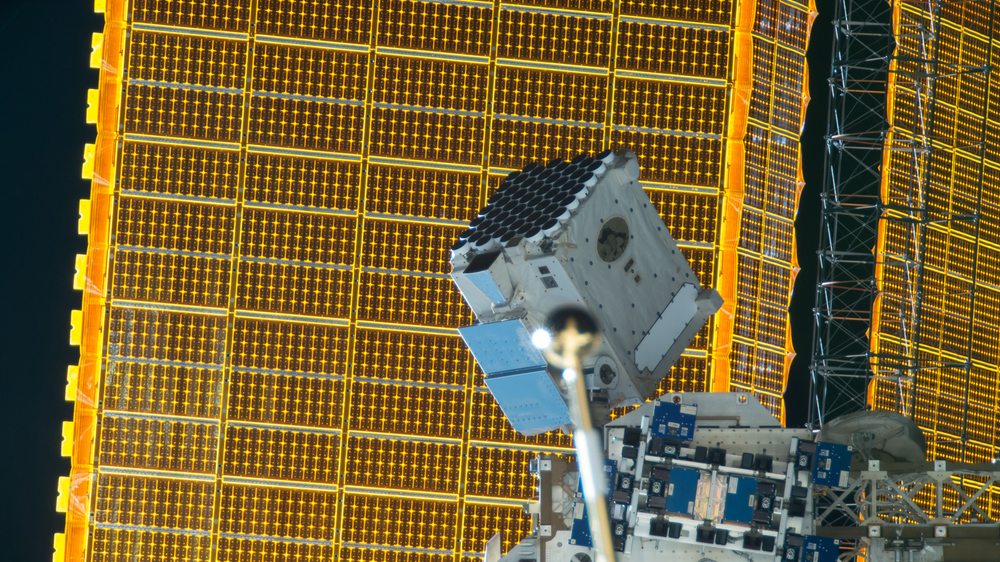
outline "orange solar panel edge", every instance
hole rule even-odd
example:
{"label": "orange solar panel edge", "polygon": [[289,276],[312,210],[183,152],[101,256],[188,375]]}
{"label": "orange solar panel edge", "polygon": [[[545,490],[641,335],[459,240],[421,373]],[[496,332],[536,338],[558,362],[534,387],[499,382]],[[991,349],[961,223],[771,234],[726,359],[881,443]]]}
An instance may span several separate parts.
{"label": "orange solar panel edge", "polygon": [[753,55],[750,35],[756,10],[756,2],[740,2],[735,19],[736,23],[733,54],[734,84],[729,95],[729,108],[727,139],[727,166],[724,181],[725,192],[720,213],[718,242],[720,256],[717,261],[716,288],[724,301],[723,307],[715,316],[715,331],[711,379],[713,392],[725,392],[730,390],[730,356],[732,352],[733,323],[735,316],[737,273],[737,250],[742,219],[744,159],[744,141],[752,80],[751,74]]}
{"label": "orange solar panel edge", "polygon": [[65,532],[61,549],[57,546],[66,561],[85,562],[87,553],[92,489],[91,475],[93,464],[94,445],[97,440],[97,412],[101,387],[102,340],[105,296],[107,281],[109,229],[108,217],[114,204],[113,200],[120,110],[121,72],[126,31],[125,1],[110,0],[105,4],[103,40],[98,58],[100,63],[97,132],[94,167],[91,182],[91,208],[82,309],[83,321],[78,374],[75,384],[74,431],[69,482]]}

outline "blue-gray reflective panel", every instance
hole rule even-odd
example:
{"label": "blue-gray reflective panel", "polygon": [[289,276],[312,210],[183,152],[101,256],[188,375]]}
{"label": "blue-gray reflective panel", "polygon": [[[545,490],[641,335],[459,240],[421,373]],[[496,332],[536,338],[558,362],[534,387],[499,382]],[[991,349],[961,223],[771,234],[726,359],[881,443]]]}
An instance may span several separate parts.
{"label": "blue-gray reflective panel", "polygon": [[489,270],[485,270],[472,273],[465,273],[465,276],[488,298],[495,304],[502,305],[507,302],[500,289]]}
{"label": "blue-gray reflective panel", "polygon": [[487,376],[543,369],[547,365],[540,351],[532,344],[530,336],[521,320],[514,319],[459,328],[458,331],[483,371]]}
{"label": "blue-gray reflective panel", "polygon": [[516,431],[526,435],[532,435],[571,423],[567,405],[545,370],[534,371],[486,378],[485,382],[506,417]]}

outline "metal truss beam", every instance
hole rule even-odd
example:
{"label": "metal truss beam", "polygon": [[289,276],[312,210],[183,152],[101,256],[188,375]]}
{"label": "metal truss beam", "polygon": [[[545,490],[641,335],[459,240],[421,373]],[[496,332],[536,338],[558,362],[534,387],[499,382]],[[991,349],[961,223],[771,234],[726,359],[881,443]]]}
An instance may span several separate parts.
{"label": "metal truss beam", "polygon": [[[915,409],[916,373],[943,366],[919,352],[923,309],[924,249],[928,229],[970,224],[978,247],[980,198],[973,212],[957,212],[935,207],[927,193],[943,181],[929,173],[933,155],[963,150],[984,158],[986,115],[978,145],[934,134],[937,81],[971,73],[988,73],[991,61],[981,67],[940,61],[937,54],[942,3],[935,0],[907,4],[923,12],[919,24],[892,22],[893,0],[837,0],[836,5],[825,181],[821,197],[822,211],[811,376],[810,424],[815,426],[840,415],[869,408],[871,382],[897,386],[897,412],[911,416]],[[894,353],[873,352],[871,345],[875,307],[878,298],[893,307],[882,306],[880,323],[891,323],[898,346]],[[890,86],[912,97],[912,124],[888,116]],[[878,237],[891,232],[909,241],[892,249],[892,253],[880,251]],[[969,315],[970,353],[976,279],[972,280]],[[892,159],[892,178],[883,176]],[[960,364],[971,369],[971,360]]]}

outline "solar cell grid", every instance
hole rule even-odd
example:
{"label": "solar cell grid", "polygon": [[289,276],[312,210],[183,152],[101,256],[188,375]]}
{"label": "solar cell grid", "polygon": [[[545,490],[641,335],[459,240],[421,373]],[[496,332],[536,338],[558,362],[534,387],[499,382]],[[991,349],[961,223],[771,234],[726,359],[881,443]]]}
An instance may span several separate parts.
{"label": "solar cell grid", "polygon": [[344,484],[385,489],[454,494],[459,491],[459,479],[462,461],[462,443],[440,443],[409,440],[351,436],[347,447],[348,455],[345,470]]}
{"label": "solar cell grid", "polygon": [[728,31],[702,29],[624,21],[619,24],[617,62],[618,68],[647,72],[723,79],[727,76],[730,35]]}
{"label": "solar cell grid", "polygon": [[[785,307],[761,303],[757,314],[759,320],[758,324],[757,339],[761,343],[777,347],[784,347],[785,339],[787,308]],[[777,391],[781,392],[783,385],[779,382],[768,387],[769,390]]]}
{"label": "solar cell grid", "polygon": [[968,411],[967,428],[972,440],[991,445],[986,447],[970,443],[966,455],[969,459],[983,459],[972,462],[988,462],[992,460],[993,443],[996,437],[996,422],[994,410],[990,407],[974,404],[967,404]]}
{"label": "solar cell grid", "polygon": [[[770,142],[771,133],[765,128],[752,122],[747,124],[747,130],[745,138],[746,156],[746,163],[761,170],[767,170],[767,160],[768,154],[767,149]],[[762,208],[762,204],[755,204],[758,208]]]}
{"label": "solar cell grid", "polygon": [[948,108],[946,115],[950,118],[953,114],[955,130],[953,134],[942,140],[943,144],[953,150],[957,149],[976,153],[980,152],[978,145],[982,131],[982,119],[981,115],[971,115],[961,110]]}
{"label": "solar cell grid", "polygon": [[231,420],[312,427],[339,428],[341,424],[344,395],[344,383],[338,380],[301,376],[294,376],[271,373],[249,373],[234,369],[230,375],[226,416]]}
{"label": "solar cell grid", "polygon": [[[991,103],[993,95],[992,88],[988,88],[988,77],[978,74],[968,74],[961,77],[961,92],[956,103],[959,108],[981,118],[986,112],[988,99]],[[977,44],[966,45],[963,50],[972,52],[966,64],[975,65],[974,60],[982,60],[986,58],[986,48]],[[977,49],[981,51],[976,53]]]}
{"label": "solar cell grid", "polygon": [[243,213],[240,249],[244,256],[274,260],[282,260],[328,264],[352,265],[354,249],[353,236],[357,219],[321,214],[250,209],[245,209]]}
{"label": "solar cell grid", "polygon": [[770,122],[772,126],[794,135],[801,129],[804,118],[804,111],[801,92],[790,92],[781,88],[775,88],[772,93]]}
{"label": "solar cell grid", "polygon": [[738,294],[742,294],[754,299],[758,297],[760,278],[761,264],[759,258],[745,253],[741,253],[738,255],[740,283],[738,285]]}
{"label": "solar cell grid", "polygon": [[119,249],[115,253],[112,294],[116,299],[214,307],[225,306],[229,293],[231,263],[229,259],[188,255],[178,255]]}
{"label": "solar cell grid", "polygon": [[695,336],[689,346],[690,349],[707,350],[711,347],[709,344],[712,331],[710,326],[706,324]]}
{"label": "solar cell grid", "polygon": [[490,68],[485,64],[463,63],[410,57],[380,56],[376,60],[373,102],[472,112],[484,112],[487,106]]}
{"label": "solar cell grid", "polygon": [[976,244],[973,241],[964,239],[958,236],[950,236],[948,255],[948,267],[949,271],[958,275],[971,279],[977,273],[974,268],[973,259]]}
{"label": "solar cell grid", "polygon": [[439,550],[444,549],[451,550],[455,547],[458,518],[458,503],[383,496],[344,494],[341,538],[342,542],[389,546],[399,546]]}
{"label": "solar cell grid", "polygon": [[445,274],[451,270],[449,250],[449,246],[465,228],[460,226],[450,227],[382,220],[368,220],[365,224],[362,240],[361,259],[361,266],[398,271],[414,271]]}
{"label": "solar cell grid", "polygon": [[230,537],[220,537],[217,552],[218,559],[223,562],[241,562],[248,559],[263,562],[279,562],[287,560],[293,560],[306,562],[330,560],[334,558],[336,550],[333,545],[305,543],[282,542],[269,539],[265,540]]}
{"label": "solar cell grid", "polygon": [[614,123],[630,127],[701,133],[722,135],[726,98],[725,88],[672,83],[668,82],[619,78],[615,83],[615,91]]}
{"label": "solar cell grid", "polygon": [[765,216],[762,234],[767,232],[767,235],[762,237],[763,244],[762,253],[765,257],[772,258],[790,264],[792,259],[792,249],[794,246],[794,230],[793,223]]}
{"label": "solar cell grid", "polygon": [[227,254],[231,251],[236,212],[234,207],[128,197],[120,197],[115,236],[118,245],[218,254]]}
{"label": "solar cell grid", "polygon": [[793,92],[802,90],[802,82],[805,71],[805,54],[788,48],[779,43],[775,49],[774,60],[774,86],[777,88],[783,88]]}
{"label": "solar cell grid", "polygon": [[409,110],[385,107],[373,107],[372,112],[371,140],[369,147],[371,155],[434,162],[448,162],[462,164],[478,165],[481,159],[483,144],[482,132],[485,127],[485,119],[481,117]]}
{"label": "solar cell grid", "polygon": [[455,172],[441,170],[372,165],[368,169],[368,181],[365,194],[366,208],[368,212],[426,218],[464,221],[473,219],[480,206],[480,193],[481,179],[479,174]]}
{"label": "solar cell grid", "polygon": [[244,310],[293,314],[333,318],[340,317],[347,318],[350,314],[351,286],[352,278],[350,270],[327,267],[240,261],[238,267],[236,298],[236,308]]}
{"label": "solar cell grid", "polygon": [[805,52],[809,17],[808,10],[805,6],[783,2],[779,2],[777,6],[775,25],[775,39],[782,44],[787,45],[801,52]]}
{"label": "solar cell grid", "polygon": [[750,119],[754,119],[764,123],[769,123],[771,120],[771,110],[772,100],[770,96],[771,92],[770,87],[766,84],[761,83],[754,88],[751,93],[748,115]]}
{"label": "solar cell grid", "polygon": [[591,153],[598,152],[603,145],[604,137],[603,128],[574,126],[545,122],[533,122],[517,120],[503,120],[494,118],[491,125],[490,156],[490,166],[512,169],[519,169],[531,162],[545,162],[568,154]]}
{"label": "solar cell grid", "polygon": [[962,26],[972,32],[982,35],[988,35],[991,9],[991,4],[986,2],[981,3],[977,2],[973,2],[949,7],[944,13],[949,13],[952,9],[963,12],[961,19],[949,14],[948,18],[950,21],[957,22],[961,21]]}
{"label": "solar cell grid", "polygon": [[258,0],[256,15],[256,32],[260,34],[351,43],[367,44],[372,13],[371,4],[364,0],[337,0],[333,2],[318,0]]}
{"label": "solar cell grid", "polygon": [[248,140],[252,144],[342,153],[361,153],[364,122],[364,105],[319,102],[304,100],[253,96],[249,110],[249,123]]}
{"label": "solar cell grid", "polygon": [[[998,92],[996,88],[991,87],[989,90],[989,101],[986,114],[988,115],[990,121],[994,123],[994,126],[998,121],[997,116],[1000,111],[1000,92]],[[992,57],[996,58],[1000,52],[1000,46],[994,45],[991,47]]]}
{"label": "solar cell grid", "polygon": [[215,489],[215,482],[204,482],[103,474],[98,478],[96,501],[94,512],[96,522],[100,524],[124,525],[200,531],[212,530]]}
{"label": "solar cell grid", "polygon": [[751,40],[753,45],[753,61],[752,65],[755,91],[759,89],[765,91],[769,90],[768,86],[771,82],[775,55],[775,46],[772,42],[757,36],[753,36]]}
{"label": "solar cell grid", "polygon": [[795,213],[798,196],[798,180],[788,177],[775,174],[768,174],[764,189],[760,194],[766,199],[763,208],[770,213],[789,220],[795,220]]}
{"label": "solar cell grid", "polygon": [[212,534],[197,535],[176,533],[160,533],[149,531],[95,527],[91,548],[94,562],[124,562],[134,559],[134,552],[156,552],[161,560],[189,560],[208,561],[212,551]]}
{"label": "solar cell grid", "polygon": [[798,141],[778,132],[773,132],[770,136],[770,140],[768,146],[768,168],[769,172],[781,174],[787,178],[795,178],[798,165]]}
{"label": "solar cell grid", "polygon": [[[759,391],[752,391],[753,396],[758,399],[763,406],[772,412],[775,416],[779,417],[783,416],[784,405],[781,397]],[[783,361],[775,361],[769,369],[780,370]]]}
{"label": "solar cell grid", "polygon": [[755,298],[739,295],[737,298],[737,309],[734,330],[734,335],[749,340],[754,340],[756,337],[758,313],[758,308],[759,304]]}
{"label": "solar cell grid", "polygon": [[717,227],[718,197],[714,195],[683,193],[651,189],[646,189],[651,202],[657,210],[675,240],[685,241],[686,240],[711,243],[715,241]]}
{"label": "solar cell grid", "polygon": [[123,161],[119,176],[121,189],[152,194],[163,194],[230,199],[236,199],[240,156],[239,151],[226,151],[127,141],[123,142],[122,155]]}
{"label": "solar cell grid", "polygon": [[453,328],[470,324],[471,315],[460,294],[449,278],[410,276],[384,273],[362,272],[360,276],[358,303],[358,319],[363,320],[398,324]]}
{"label": "solar cell grid", "polygon": [[382,330],[358,329],[355,333],[354,376],[387,379],[403,382],[421,382],[464,386],[471,357],[466,346],[459,336],[445,336]]}
{"label": "solar cell grid", "polygon": [[756,9],[755,20],[753,30],[756,33],[773,40],[775,37],[775,28],[776,14],[780,0],[758,0],[756,3]]}
{"label": "solar cell grid", "polygon": [[712,276],[714,275],[715,255],[714,251],[705,249],[681,248],[683,253],[700,281],[704,286],[706,282],[711,282]]}
{"label": "solar cell grid", "polygon": [[760,285],[759,298],[761,302],[777,305],[787,306],[789,295],[788,289],[789,285],[790,268],[782,265],[777,265],[764,259],[761,264]]}
{"label": "solar cell grid", "polygon": [[521,451],[505,448],[470,446],[468,454],[469,458],[469,465],[467,473],[467,494],[479,497],[489,497],[518,500],[529,500],[534,496],[536,486],[535,477],[528,472],[528,463],[536,457],[536,453],[531,451]]}
{"label": "solar cell grid", "polygon": [[364,548],[348,546],[342,546],[338,552],[341,560],[352,562],[448,562],[453,559],[453,554],[449,552],[437,553],[391,550],[387,550],[383,548]]}
{"label": "solar cell grid", "polygon": [[214,474],[220,436],[219,427],[211,423],[195,421],[178,421],[167,419],[149,419],[130,417],[118,417],[105,414],[102,420],[100,434],[102,445],[99,458],[101,466],[207,474]]}
{"label": "solar cell grid", "polygon": [[[130,84],[127,88],[125,120],[125,132],[216,141],[234,142],[240,140],[243,94]],[[164,115],[170,115],[172,119],[164,120]]]}
{"label": "solar cell grid", "polygon": [[610,14],[613,10],[614,4],[613,0],[504,0],[504,4],[513,6],[514,5],[533,7],[545,7],[549,8],[591,12],[601,13],[601,12]]}
{"label": "solar cell grid", "polygon": [[682,3],[665,3],[653,0],[623,0],[619,3],[622,15],[638,16],[663,19],[692,21],[716,24],[728,25],[732,17],[732,2],[728,0],[700,0]]}
{"label": "solar cell grid", "polygon": [[224,317],[119,307],[111,307],[109,324],[108,355],[118,358],[153,359],[159,360],[221,365],[224,360],[226,331],[226,318]]}
{"label": "solar cell grid", "polygon": [[231,361],[234,368],[248,368],[335,375],[345,375],[349,341],[347,327],[235,318]]}
{"label": "solar cell grid", "polygon": [[258,42],[254,51],[252,89],[258,91],[364,102],[366,95],[367,74],[369,57],[367,53],[321,49]]}
{"label": "solar cell grid", "polygon": [[940,137],[941,141],[947,146],[953,146],[956,139],[959,133],[956,129],[958,122],[957,110],[953,107],[942,104],[936,105],[934,128],[935,136]]}
{"label": "solar cell grid", "polygon": [[752,383],[752,373],[755,369],[755,359],[752,345],[735,339],[732,345],[732,350],[730,353],[730,359],[734,367],[731,374],[731,382],[732,388],[738,392],[750,390]]}
{"label": "solar cell grid", "polygon": [[523,512],[519,506],[502,506],[471,503],[466,503],[464,508],[463,527],[463,550],[473,552],[484,552],[486,542],[496,533],[501,533],[502,550],[505,552],[519,541],[523,536],[531,531],[531,521],[529,516]]}
{"label": "solar cell grid", "polygon": [[356,379],[351,386],[352,408],[348,417],[350,429],[366,432],[389,433],[403,435],[418,435],[448,438],[461,438],[463,434],[466,398],[464,388],[435,388],[365,381]]}
{"label": "solar cell grid", "polygon": [[512,67],[498,66],[495,90],[494,112],[499,114],[578,122],[603,124],[605,119],[605,107],[608,94],[608,76],[560,72]]}
{"label": "solar cell grid", "polygon": [[611,18],[577,17],[545,12],[531,12],[507,8],[501,9],[497,39],[497,57],[553,63],[598,67],[608,67],[612,30]]}
{"label": "solar cell grid", "polygon": [[[987,126],[986,135],[986,142],[985,151],[989,160],[994,163],[1000,162],[1000,128],[997,128],[996,121],[1000,120],[1000,114],[993,115],[991,110],[990,121]],[[994,102],[991,98],[990,107],[994,107]],[[1000,105],[1000,100],[996,100],[999,107]],[[998,88],[991,88],[992,92]]]}
{"label": "solar cell grid", "polygon": [[361,179],[361,165],[357,163],[250,153],[247,157],[246,183],[244,193],[245,201],[251,203],[255,202],[332,209],[353,210],[357,208]]}
{"label": "solar cell grid", "polygon": [[681,136],[662,135],[641,132],[613,130],[611,137],[613,145],[630,146],[644,164],[640,180],[688,185],[718,187],[721,162],[721,140]]}
{"label": "solar cell grid", "polygon": [[380,4],[377,42],[380,46],[484,56],[490,56],[492,24],[494,18],[492,6],[485,4],[481,6],[426,2],[419,0],[389,0]]}
{"label": "solar cell grid", "polygon": [[242,89],[246,67],[247,42],[173,34],[138,31],[133,34],[130,51],[129,78],[133,79],[180,84]]}
{"label": "solar cell grid", "polygon": [[703,392],[707,390],[707,384],[709,365],[709,360],[705,358],[691,357],[681,357],[658,386],[657,390],[652,393],[650,399],[669,392]]}
{"label": "solar cell grid", "polygon": [[[764,205],[764,199],[765,195],[764,191],[766,184],[766,170],[757,166],[749,165],[745,167],[744,188],[744,205],[762,209]],[[745,143],[746,146],[752,143]]]}
{"label": "solar cell grid", "polygon": [[117,411],[205,418],[216,418],[220,415],[223,387],[223,370],[167,365],[155,365],[122,361],[111,361],[107,363],[103,399],[104,409]]}
{"label": "solar cell grid", "polygon": [[[748,205],[744,207],[741,225],[739,243],[740,247],[749,251],[760,253],[762,241],[761,235],[764,218],[760,211]],[[739,285],[742,288],[748,286],[741,282]],[[740,275],[744,274],[743,268],[740,268]]]}
{"label": "solar cell grid", "polygon": [[306,490],[225,484],[221,490],[221,511],[218,525],[220,533],[328,541],[334,540],[337,499],[337,493]]}
{"label": "solar cell grid", "polygon": [[207,2],[199,0],[137,0],[132,8],[132,20],[139,22],[175,26],[241,32],[247,32],[249,25],[251,0],[231,0],[224,2]]}
{"label": "solar cell grid", "polygon": [[224,475],[242,477],[298,481],[314,483],[336,483],[339,476],[338,456],[340,443],[338,435],[269,428],[230,426],[226,428],[225,448],[222,460]]}

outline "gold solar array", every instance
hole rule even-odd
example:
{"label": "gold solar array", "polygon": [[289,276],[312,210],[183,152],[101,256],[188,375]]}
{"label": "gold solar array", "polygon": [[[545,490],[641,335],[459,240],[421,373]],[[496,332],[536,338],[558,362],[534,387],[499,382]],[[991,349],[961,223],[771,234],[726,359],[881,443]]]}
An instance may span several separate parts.
{"label": "gold solar array", "polygon": [[727,353],[732,370],[731,385],[732,390],[751,392],[780,419],[784,420],[783,395],[793,352],[787,310],[798,264],[794,249],[794,220],[800,191],[804,184],[797,140],[805,117],[805,104],[808,94],[805,84],[805,58],[806,40],[813,15],[797,4],[775,0],[758,1],[749,39],[753,51],[752,72],[753,78],[744,139],[746,168],[742,180],[741,225],[735,235],[738,250],[737,263],[736,304],[733,322],[733,346],[728,350],[717,350],[717,354]]}
{"label": "gold solar array", "polygon": [[[913,357],[920,363],[911,383],[874,381],[868,393],[875,407],[910,415],[923,430],[928,444],[928,457],[976,463],[993,461],[1000,451],[997,421],[999,356],[997,327],[1000,316],[1000,172],[1000,77],[994,68],[985,73],[977,70],[936,78],[931,151],[919,160],[928,177],[923,202],[935,222],[927,226],[923,241],[919,337],[904,337],[899,317],[908,305],[909,281],[900,267],[881,266],[878,277],[883,296],[876,301],[871,344],[873,352]],[[987,37],[991,19],[1000,18],[995,2],[969,2],[942,7],[935,48],[941,63],[986,69],[1000,47]],[[913,82],[895,77],[889,82],[890,122],[899,131],[919,131],[920,114],[930,108],[917,109]],[[884,155],[882,197],[894,204],[908,200],[914,163],[909,152]],[[887,257],[915,254],[914,228],[889,220],[880,227],[877,251]],[[994,486],[976,498],[978,507],[995,518],[1000,508],[1000,491]],[[902,3],[893,16],[901,27],[926,20],[925,12]],[[905,37],[900,45],[911,52],[922,47],[916,37]],[[948,497],[945,510],[960,507],[957,497]],[[919,67],[913,61],[900,68],[904,74]],[[978,223],[965,217],[978,213]],[[985,146],[979,147],[984,132]]]}
{"label": "gold solar array", "polygon": [[[704,285],[719,287],[730,308],[699,333],[657,392],[739,389],[756,393],[779,415],[788,346],[785,308],[793,265],[793,233],[808,7],[794,2],[663,2],[592,0],[335,0],[106,0],[106,29],[95,37],[92,65],[102,70],[87,118],[98,125],[97,143],[87,148],[83,174],[92,181],[92,198],[81,203],[81,232],[89,235],[88,255],[79,257],[74,285],[85,295],[70,338],[81,350],[80,365],[70,368],[67,398],[76,401],[76,415],[64,430],[73,473],[60,481],[59,509],[67,513],[66,534],[56,536],[56,562],[175,561],[381,560],[470,561],[480,557],[487,539],[500,532],[505,550],[531,530],[521,504],[534,493],[527,465],[539,451],[572,457],[572,440],[559,432],[524,438],[508,425],[456,329],[474,320],[450,279],[447,247],[506,174],[529,163],[626,146],[640,156],[646,190]],[[766,27],[773,12],[792,23]]]}

